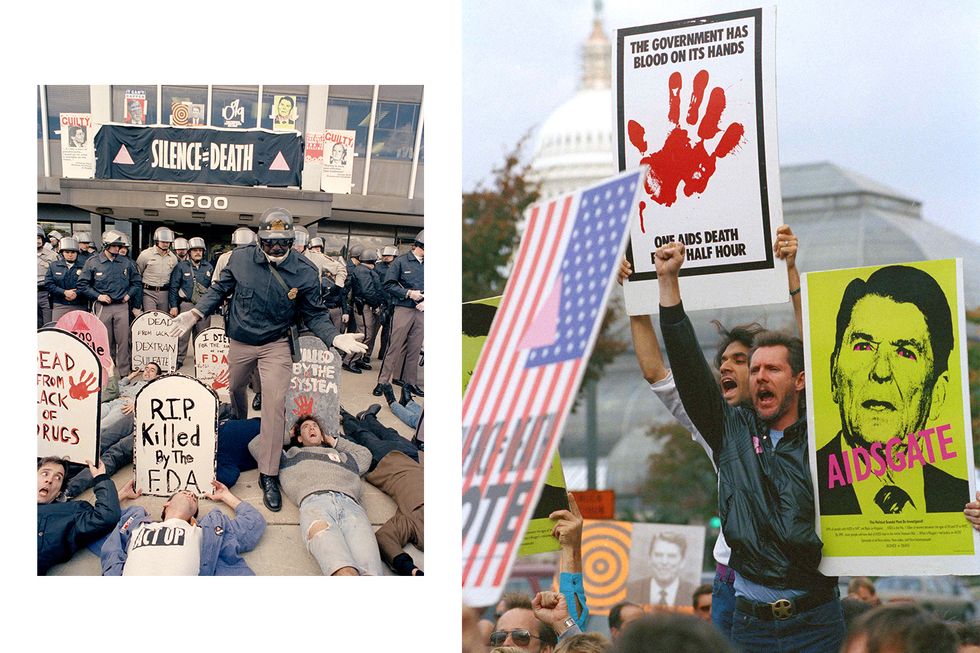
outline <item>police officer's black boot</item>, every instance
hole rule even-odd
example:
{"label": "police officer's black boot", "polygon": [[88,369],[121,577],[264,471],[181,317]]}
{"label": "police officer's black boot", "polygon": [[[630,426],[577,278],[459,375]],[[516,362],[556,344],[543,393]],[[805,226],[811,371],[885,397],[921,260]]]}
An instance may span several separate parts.
{"label": "police officer's black boot", "polygon": [[259,485],[263,492],[263,503],[271,512],[277,512],[281,510],[282,504],[278,476],[270,476],[260,473],[259,476]]}

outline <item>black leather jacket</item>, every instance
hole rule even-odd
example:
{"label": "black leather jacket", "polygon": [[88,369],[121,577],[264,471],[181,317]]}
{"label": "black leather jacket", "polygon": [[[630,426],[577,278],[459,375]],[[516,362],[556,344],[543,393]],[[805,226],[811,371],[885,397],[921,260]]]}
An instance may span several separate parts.
{"label": "black leather jacket", "polygon": [[679,395],[690,418],[712,450],[719,475],[719,508],[725,537],[732,550],[730,566],[748,579],[771,588],[812,590],[836,586],[837,578],[824,576],[817,569],[821,559],[822,544],[815,530],[815,510],[808,455],[807,423],[805,416],[786,429],[777,447],[773,448],[768,427],[751,408],[728,406],[698,346],[691,322],[681,306],[661,308],[660,320],[666,348]]}

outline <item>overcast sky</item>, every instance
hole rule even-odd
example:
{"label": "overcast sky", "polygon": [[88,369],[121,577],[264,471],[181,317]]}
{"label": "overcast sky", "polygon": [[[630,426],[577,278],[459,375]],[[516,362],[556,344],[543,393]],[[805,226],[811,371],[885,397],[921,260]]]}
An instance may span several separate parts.
{"label": "overcast sky", "polygon": [[[980,243],[980,2],[873,2],[793,0],[777,3],[777,103],[780,165],[829,161],[865,175],[923,202],[923,218]],[[489,181],[492,170],[525,132],[540,125],[551,112],[574,94],[580,79],[581,47],[591,30],[592,0],[465,0],[463,10],[463,190]],[[615,29],[758,6],[747,2],[647,1],[605,0],[602,15],[606,33],[615,45]]]}

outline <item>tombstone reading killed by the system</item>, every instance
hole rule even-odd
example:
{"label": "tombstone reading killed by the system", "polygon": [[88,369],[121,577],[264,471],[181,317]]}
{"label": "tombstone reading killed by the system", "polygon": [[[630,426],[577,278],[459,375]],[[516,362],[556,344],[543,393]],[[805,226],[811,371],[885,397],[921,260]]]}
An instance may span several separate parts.
{"label": "tombstone reading killed by the system", "polygon": [[178,491],[187,490],[201,496],[212,490],[211,481],[215,479],[215,466],[217,442],[217,397],[211,389],[196,379],[181,375],[171,375],[153,380],[138,392],[135,399],[134,461],[136,485],[146,495],[169,497]]}
{"label": "tombstone reading killed by the system", "polygon": [[172,317],[160,311],[150,311],[142,314],[132,322],[131,329],[132,369],[141,370],[149,362],[157,363],[163,373],[176,371],[178,338],[167,335],[172,327]]}
{"label": "tombstone reading killed by the system", "polygon": [[228,361],[229,341],[222,327],[212,327],[202,331],[194,341],[195,361],[195,375],[197,379],[215,391],[222,402],[230,402],[229,381],[229,365]]}
{"label": "tombstone reading killed by the system", "polygon": [[112,375],[113,363],[109,350],[108,332],[104,324],[92,313],[76,309],[65,314],[56,322],[55,327],[71,333],[80,339],[95,352],[100,361],[103,371],[101,388],[104,389]]}
{"label": "tombstone reading killed by the system", "polygon": [[38,457],[58,456],[74,462],[83,463],[87,460],[95,461],[98,457],[98,438],[101,402],[102,369],[98,357],[87,344],[74,335],[57,329],[46,328],[38,331],[37,368],[37,417]]}
{"label": "tombstone reading killed by the system", "polygon": [[316,336],[303,336],[299,339],[302,361],[293,364],[292,374],[287,388],[285,405],[287,433],[299,417],[311,414],[317,417],[327,434],[336,436],[343,435],[339,422],[339,406],[340,360],[335,351],[328,347]]}

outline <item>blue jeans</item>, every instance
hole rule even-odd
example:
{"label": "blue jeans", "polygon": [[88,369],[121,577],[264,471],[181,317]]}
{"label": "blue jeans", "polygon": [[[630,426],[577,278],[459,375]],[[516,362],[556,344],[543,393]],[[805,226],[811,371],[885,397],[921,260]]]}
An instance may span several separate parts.
{"label": "blue jeans", "polygon": [[731,638],[733,614],[735,609],[735,594],[733,584],[722,579],[721,575],[717,571],[713,583],[711,613],[712,622],[727,638]]}
{"label": "blue jeans", "polygon": [[731,639],[744,653],[834,653],[840,650],[845,633],[845,628],[841,603],[838,597],[826,603],[784,620],[766,621],[736,610],[733,616]]}
{"label": "blue jeans", "polygon": [[409,401],[407,405],[403,406],[397,402],[388,405],[393,414],[404,423],[413,429],[417,428],[420,414],[422,410],[420,405],[413,401]]}
{"label": "blue jeans", "polygon": [[[331,491],[307,496],[299,507],[301,532],[306,540],[308,550],[317,561],[324,575],[329,576],[343,567],[353,567],[362,575],[383,575],[383,571],[378,544],[370,521],[362,507],[350,497],[342,493]],[[318,522],[326,523],[326,528],[309,537],[310,528]]]}

